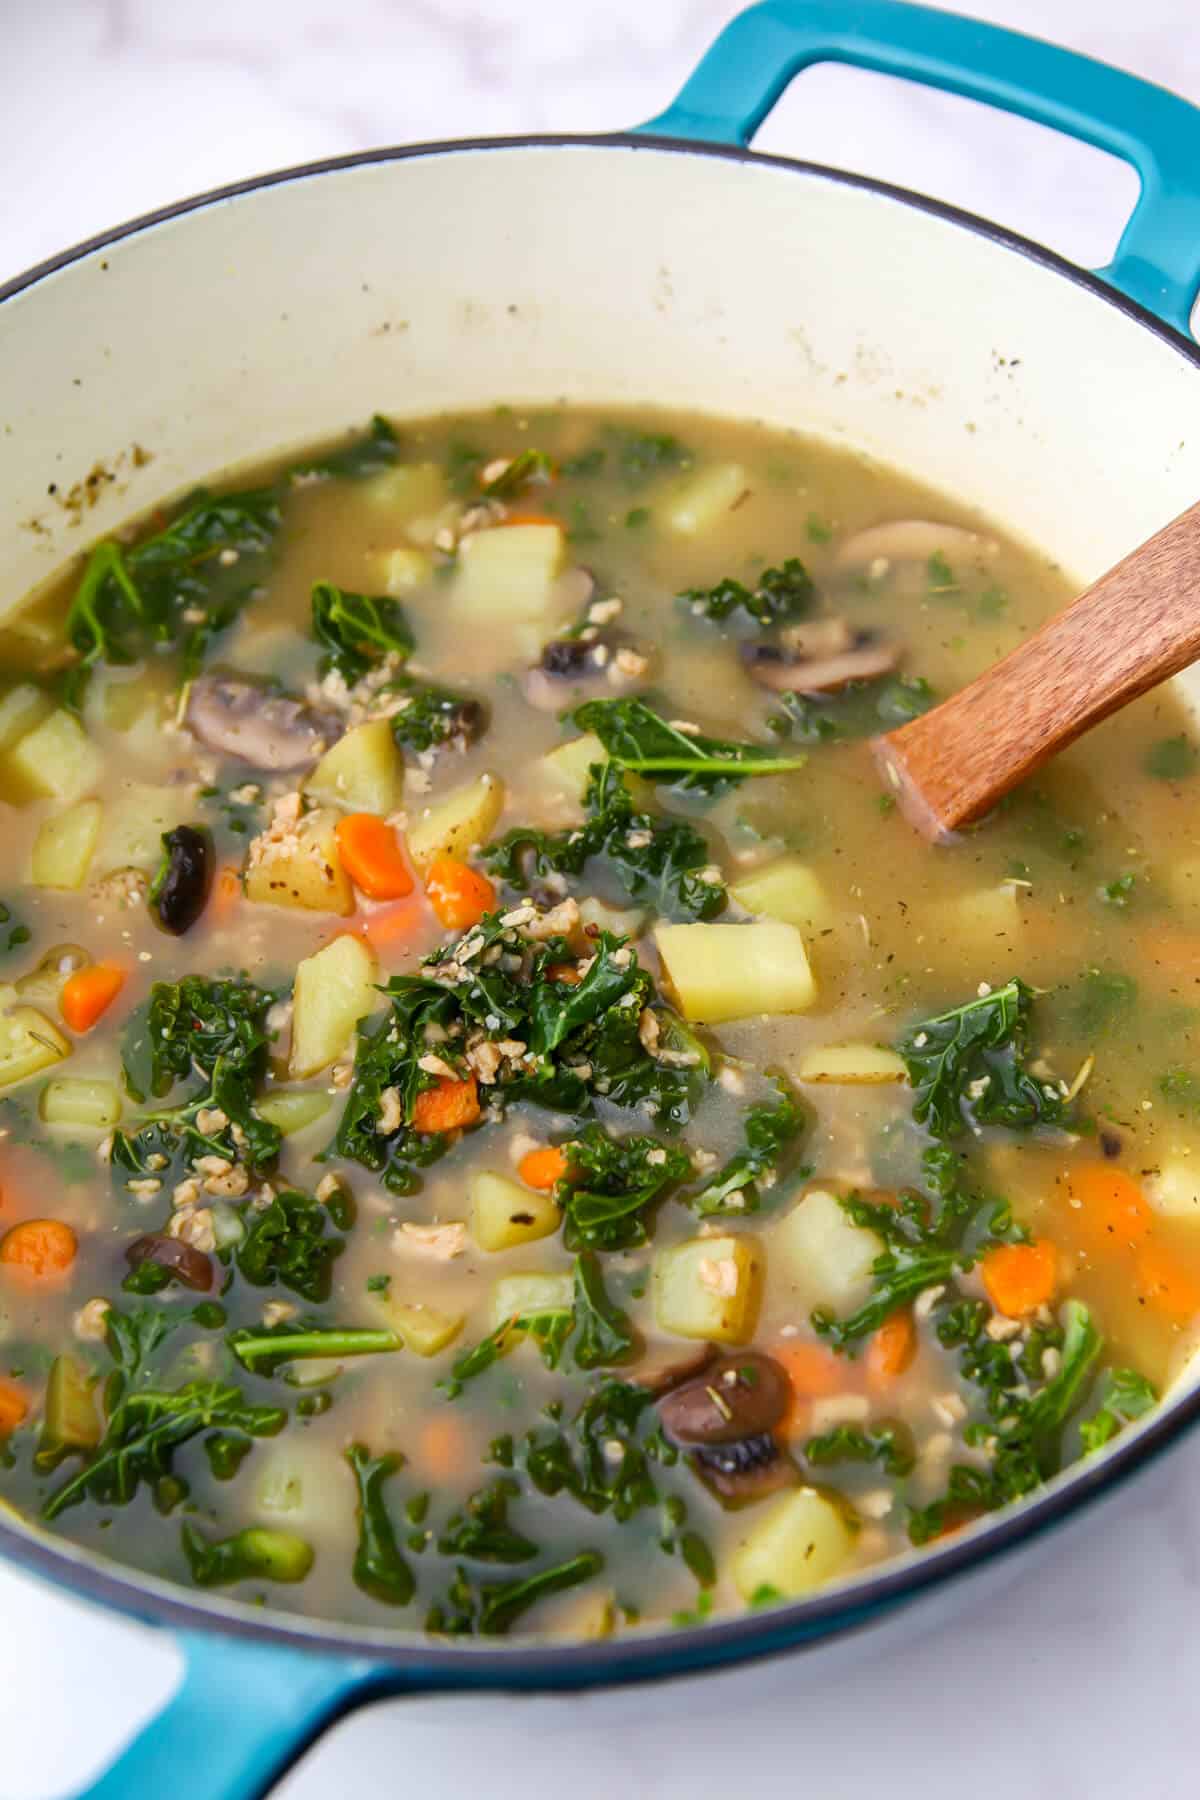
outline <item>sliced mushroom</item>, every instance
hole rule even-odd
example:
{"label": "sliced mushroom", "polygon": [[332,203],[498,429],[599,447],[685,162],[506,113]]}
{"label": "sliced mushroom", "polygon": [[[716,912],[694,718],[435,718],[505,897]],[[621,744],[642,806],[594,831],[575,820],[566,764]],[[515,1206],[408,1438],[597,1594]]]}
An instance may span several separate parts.
{"label": "sliced mushroom", "polygon": [[870,633],[856,634],[853,646],[841,652],[811,656],[796,652],[781,644],[748,643],[742,646],[742,658],[752,678],[761,685],[777,692],[789,691],[812,693],[832,691],[856,681],[865,681],[890,673],[897,667],[901,652],[897,645],[873,639]]}
{"label": "sliced mushroom", "polygon": [[338,713],[313,707],[286,695],[238,677],[214,675],[197,677],[189,689],[185,722],[197,738],[208,748],[266,772],[290,772],[310,768],[345,729]]}
{"label": "sliced mushroom", "polygon": [[856,533],[839,546],[834,558],[835,566],[840,569],[867,567],[881,560],[888,564],[895,562],[926,562],[939,553],[950,560],[979,562],[997,555],[999,548],[997,540],[958,526],[926,520],[900,520],[879,524]]}
{"label": "sliced mushroom", "polygon": [[585,689],[607,694],[631,690],[644,682],[649,659],[634,649],[627,637],[590,627],[578,636],[551,640],[544,646],[538,663],[526,671],[523,681],[525,695],[530,704],[542,711],[561,712],[569,697]]}
{"label": "sliced mushroom", "polygon": [[125,1257],[132,1269],[148,1262],[160,1266],[185,1285],[197,1291],[209,1292],[214,1284],[214,1265],[208,1255],[183,1241],[164,1234],[145,1234],[126,1247]]}
{"label": "sliced mushroom", "polygon": [[801,1473],[791,1458],[784,1453],[771,1433],[766,1432],[728,1444],[699,1447],[690,1458],[692,1468],[726,1506],[736,1508],[798,1483]]}
{"label": "sliced mushroom", "polygon": [[773,1359],[758,1352],[748,1351],[711,1362],[698,1374],[664,1394],[659,1401],[659,1413],[667,1438],[681,1447],[728,1445],[770,1433],[784,1418],[791,1400],[792,1386],[784,1369]]}

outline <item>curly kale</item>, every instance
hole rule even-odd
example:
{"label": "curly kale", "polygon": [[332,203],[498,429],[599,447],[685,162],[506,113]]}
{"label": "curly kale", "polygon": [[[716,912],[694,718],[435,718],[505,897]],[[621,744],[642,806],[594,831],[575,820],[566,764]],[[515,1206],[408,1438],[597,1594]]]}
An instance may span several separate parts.
{"label": "curly kale", "polygon": [[646,1215],[651,1203],[692,1174],[692,1161],[685,1151],[640,1134],[618,1139],[596,1123],[586,1126],[570,1146],[568,1175],[559,1186],[564,1212],[565,1240],[568,1246],[611,1251],[639,1246],[648,1240]]}
{"label": "curly kale", "polygon": [[386,596],[375,597],[349,592],[326,580],[314,584],[311,599],[312,635],[324,651],[320,665],[322,676],[333,669],[351,686],[365,676],[376,663],[389,654],[404,659],[415,649],[415,639],[400,602]]}
{"label": "curly kale", "polygon": [[1086,1454],[1092,1453],[1110,1441],[1128,1424],[1143,1416],[1155,1406],[1158,1397],[1153,1385],[1136,1371],[1126,1368],[1107,1370],[1101,1383],[1098,1410],[1079,1426],[1081,1445]]}
{"label": "curly kale", "polygon": [[296,1584],[306,1579],[316,1556],[308,1541],[295,1533],[277,1528],[248,1527],[227,1538],[215,1541],[206,1538],[188,1521],[181,1528],[181,1543],[194,1584],[203,1587],[226,1586],[245,1580],[268,1580]]}
{"label": "curly kale", "polygon": [[201,666],[214,639],[234,623],[265,573],[282,519],[276,488],[224,495],[194,494],[163,529],[127,548],[113,540],[104,540],[93,548],[66,618],[66,637],[78,657],[62,681],[63,702],[77,711],[81,705],[91,669],[100,665],[129,665],[168,645],[179,651],[181,677],[187,681]]}
{"label": "curly kale", "polygon": [[588,1581],[602,1570],[605,1562],[599,1552],[585,1551],[561,1563],[506,1582],[483,1582],[475,1585],[465,1569],[460,1566],[444,1600],[431,1607],[425,1619],[425,1630],[436,1635],[504,1635],[515,1621],[541,1599]]}
{"label": "curly kale", "polygon": [[1069,1108],[1060,1085],[1032,1075],[1026,1067],[1032,990],[1016,978],[956,1008],[912,1026],[898,1044],[914,1092],[913,1117],[939,1139],[961,1136],[971,1125],[1002,1125],[1017,1129],[1062,1124]]}
{"label": "curly kale", "polygon": [[512,1525],[508,1517],[509,1503],[520,1496],[520,1486],[509,1477],[499,1476],[471,1495],[460,1512],[453,1515],[438,1540],[438,1550],[442,1555],[471,1558],[480,1561],[510,1564],[532,1560],[538,1553],[537,1545]]}
{"label": "curly kale", "polygon": [[347,443],[293,466],[289,472],[293,479],[320,477],[335,479],[361,480],[380,473],[397,463],[400,453],[400,442],[390,422],[382,415],[376,414],[372,418],[366,431],[357,434]]}
{"label": "curly kale", "polygon": [[881,1421],[866,1427],[840,1425],[807,1440],[804,1446],[804,1457],[815,1467],[828,1467],[844,1462],[878,1463],[885,1473],[900,1477],[907,1475],[916,1464],[911,1431],[905,1424],[895,1421]]}
{"label": "curly kale", "polygon": [[938,698],[932,686],[922,677],[894,675],[848,683],[834,693],[816,694],[789,692],[781,697],[782,712],[769,721],[771,728],[800,742],[815,744],[841,742],[875,735],[908,722],[930,710]]}
{"label": "curly kale", "polygon": [[328,1211],[321,1203],[300,1191],[277,1191],[263,1210],[247,1212],[248,1226],[235,1251],[238,1270],[245,1280],[258,1287],[281,1285],[314,1304],[325,1301],[330,1296],[333,1264],[345,1247],[345,1239],[327,1232]]}
{"label": "curly kale", "polygon": [[780,757],[771,746],[714,738],[682,731],[657,714],[638,698],[591,700],[576,708],[572,718],[581,731],[594,733],[602,743],[610,762],[654,781],[666,783],[682,791],[714,795],[745,778],[793,772],[805,766],[805,757]]}
{"label": "curly kale", "polygon": [[482,734],[487,724],[487,710],[480,700],[443,686],[403,677],[389,683],[382,693],[397,693],[404,696],[404,703],[390,718],[393,735],[399,745],[418,754],[448,746],[464,748]]}
{"label": "curly kale", "polygon": [[395,1453],[373,1458],[361,1442],[349,1446],[344,1455],[356,1481],[358,1497],[357,1512],[358,1540],[352,1568],[352,1578],[359,1589],[375,1599],[389,1605],[405,1605],[412,1599],[415,1587],[412,1571],[400,1551],[382,1492],[384,1482],[402,1466],[403,1458]]}
{"label": "curly kale", "polygon": [[777,1101],[752,1107],[744,1118],[744,1147],[698,1188],[683,1197],[685,1204],[699,1216],[742,1214],[759,1209],[762,1189],[776,1178],[785,1153],[806,1122],[800,1102],[776,1076]]}
{"label": "curly kale", "polygon": [[695,615],[720,623],[740,611],[758,627],[768,628],[800,620],[810,613],[815,597],[814,585],[803,563],[798,558],[789,558],[781,566],[766,569],[751,589],[729,577],[708,589],[690,588],[677,596]]}

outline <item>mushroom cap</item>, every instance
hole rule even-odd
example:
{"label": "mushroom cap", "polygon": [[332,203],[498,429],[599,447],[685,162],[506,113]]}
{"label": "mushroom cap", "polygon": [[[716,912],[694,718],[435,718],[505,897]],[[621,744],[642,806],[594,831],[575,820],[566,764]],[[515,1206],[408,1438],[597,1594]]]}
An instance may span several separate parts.
{"label": "mushroom cap", "polygon": [[280,773],[309,769],[344,730],[342,716],[330,709],[320,709],[241,677],[214,674],[198,677],[190,686],[184,722],[204,746],[264,772]]}

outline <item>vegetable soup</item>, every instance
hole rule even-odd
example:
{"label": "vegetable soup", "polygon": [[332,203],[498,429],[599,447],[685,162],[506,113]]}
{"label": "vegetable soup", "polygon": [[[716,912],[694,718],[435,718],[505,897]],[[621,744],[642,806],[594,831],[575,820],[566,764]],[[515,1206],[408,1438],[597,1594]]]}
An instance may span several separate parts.
{"label": "vegetable soup", "polygon": [[952,1532],[1030,1493],[1142,1417],[1188,1361],[1200,1308],[1200,834],[1200,741],[1174,693],[1155,693],[1097,731],[950,848],[930,850],[875,780],[867,742],[978,674],[1069,597],[1063,574],[954,503],[825,444],[704,418],[504,409],[466,418],[387,422],[184,498],[97,546],[0,624],[0,787],[4,832],[0,1047],[0,1496],[36,1526],[168,1579],[319,1618],[454,1635],[536,1631],[583,1637],[787,1600]]}

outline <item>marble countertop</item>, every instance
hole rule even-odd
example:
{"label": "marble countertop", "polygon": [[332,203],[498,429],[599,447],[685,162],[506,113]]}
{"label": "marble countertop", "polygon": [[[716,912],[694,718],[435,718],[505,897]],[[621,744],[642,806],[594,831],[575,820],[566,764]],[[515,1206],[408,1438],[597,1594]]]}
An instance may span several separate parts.
{"label": "marble countertop", "polygon": [[[807,1791],[846,1800],[879,1792],[930,1799],[1174,1800],[1197,1792],[1194,1716],[1200,1649],[1191,1614],[1200,1602],[1200,1443],[1194,1439],[1043,1547],[957,1595],[953,1610],[924,1604],[880,1636],[688,1683],[586,1696],[438,1698],[383,1702],[338,1727],[278,1789],[282,1800],[315,1800],[342,1791],[367,1800],[418,1780],[425,1800],[478,1791],[499,1800],[570,1789],[577,1800],[618,1794],[666,1800],[712,1800],[749,1785],[769,1797]],[[40,0],[6,0],[0,83],[0,280],[121,219],[245,174],[372,145],[454,135],[608,129],[659,111],[734,6],[726,0],[323,0]],[[1105,260],[1135,189],[1122,167],[1043,132],[902,85],[833,68],[808,73],[783,101],[759,140],[761,147],[862,169],[958,201],[1094,264]],[[54,1800],[73,1791],[171,1690],[178,1666],[169,1639],[85,1607],[0,1567],[0,1800]],[[1053,37],[1154,77],[1200,101],[1200,37],[1191,0],[993,0],[966,10]]]}

